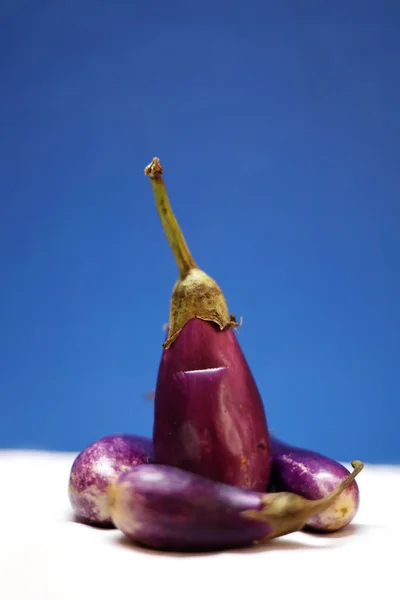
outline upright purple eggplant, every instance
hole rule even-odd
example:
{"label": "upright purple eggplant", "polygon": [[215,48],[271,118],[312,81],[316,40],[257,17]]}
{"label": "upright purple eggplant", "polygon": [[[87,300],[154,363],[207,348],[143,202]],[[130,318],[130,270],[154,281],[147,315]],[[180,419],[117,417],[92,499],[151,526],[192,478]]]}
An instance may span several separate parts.
{"label": "upright purple eggplant", "polygon": [[141,436],[125,434],[116,434],[104,437],[94,442],[80,452],[73,462],[70,473],[68,491],[70,502],[76,516],[80,520],[88,524],[104,526],[112,526],[108,503],[108,486],[124,471],[134,466],[151,462],[153,452],[152,441]]}
{"label": "upright purple eggplant", "polygon": [[273,465],[265,410],[256,383],[239,345],[235,331],[238,325],[233,315],[229,314],[225,298],[218,284],[197,266],[188,248],[171,208],[162,176],[163,170],[156,157],[144,172],[149,175],[159,215],[167,238],[174,254],[179,270],[179,278],[172,292],[168,330],[159,368],[155,396],[155,415],[153,437],[155,462],[178,467],[217,481],[255,491],[266,491]]}
{"label": "upright purple eggplant", "polygon": [[[318,500],[330,494],[344,478],[348,476],[349,472],[342,464],[317,452],[288,445],[271,435],[271,444],[273,455],[273,467],[271,485],[274,490],[292,492],[311,500]],[[359,507],[359,488],[357,482],[353,481],[330,505],[321,512],[313,514],[307,521],[305,527],[310,530],[318,532],[330,532],[340,530],[346,526],[354,519]]]}
{"label": "upright purple eggplant", "polygon": [[338,485],[332,494],[321,500],[311,501],[291,493],[279,493],[263,494],[220,483],[177,468],[161,465],[142,465],[125,472],[110,486],[109,501],[111,517],[116,527],[134,542],[156,549],[185,551],[210,551],[249,546],[299,530],[312,515],[330,506],[363,468],[363,464],[358,461],[353,461],[354,472]]}

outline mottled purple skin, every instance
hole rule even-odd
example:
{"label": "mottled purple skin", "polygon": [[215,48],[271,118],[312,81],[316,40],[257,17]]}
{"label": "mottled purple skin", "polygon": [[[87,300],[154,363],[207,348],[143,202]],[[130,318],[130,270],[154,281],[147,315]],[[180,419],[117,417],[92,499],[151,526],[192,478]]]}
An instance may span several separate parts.
{"label": "mottled purple skin", "polygon": [[151,440],[139,436],[123,434],[104,437],[91,444],[76,457],[71,469],[69,483],[69,498],[76,517],[83,522],[106,527],[114,527],[110,518],[109,506],[108,486],[124,471],[134,466],[152,462],[153,449]]}
{"label": "mottled purple skin", "polygon": [[[271,436],[271,444],[273,455],[273,467],[271,485],[273,491],[285,491],[292,492],[311,500],[315,500],[325,497],[349,475],[349,471],[341,464],[330,458],[313,451],[291,446]],[[354,480],[329,508],[313,516],[308,520],[305,529],[321,533],[337,531],[345,527],[354,519],[359,507],[359,486]]]}
{"label": "mottled purple skin", "polygon": [[269,482],[272,466],[272,456],[264,407],[257,386],[237,340],[237,335],[232,328],[222,332],[214,324],[196,318],[188,322],[170,348],[164,350],[159,369],[155,397],[155,417],[153,435],[155,462],[178,467],[216,481],[255,491],[266,491]]}
{"label": "mottled purple skin", "polygon": [[123,473],[114,484],[112,492],[111,513],[114,523],[129,539],[141,545],[156,549],[182,551],[206,551],[227,549],[248,546],[270,533],[272,528],[269,524],[242,516],[241,512],[250,509],[257,510],[261,508],[261,494],[215,482],[176,468],[160,465],[143,465]]}

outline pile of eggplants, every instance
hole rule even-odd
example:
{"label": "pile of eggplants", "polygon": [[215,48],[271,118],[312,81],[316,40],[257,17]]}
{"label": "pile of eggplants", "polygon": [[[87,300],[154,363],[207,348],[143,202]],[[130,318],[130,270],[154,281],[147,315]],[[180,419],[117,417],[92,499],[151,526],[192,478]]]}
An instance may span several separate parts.
{"label": "pile of eggplants", "polygon": [[239,344],[236,330],[239,325],[228,309],[226,300],[218,284],[196,265],[170,206],[159,161],[156,157],[144,171],[150,180],[161,222],[178,266],[179,277],[172,291],[168,328],[159,367],[154,399],[154,427],[152,440],[131,433],[107,436],[89,445],[74,459],[69,478],[69,498],[77,521],[91,525],[117,528],[138,545],[165,550],[194,551],[220,550],[266,543],[270,539],[297,531],[331,532],[342,529],[354,519],[359,507],[359,489],[355,478],[365,465],[353,460],[351,473],[340,463],[316,452],[295,447],[277,439],[270,433],[260,392]]}

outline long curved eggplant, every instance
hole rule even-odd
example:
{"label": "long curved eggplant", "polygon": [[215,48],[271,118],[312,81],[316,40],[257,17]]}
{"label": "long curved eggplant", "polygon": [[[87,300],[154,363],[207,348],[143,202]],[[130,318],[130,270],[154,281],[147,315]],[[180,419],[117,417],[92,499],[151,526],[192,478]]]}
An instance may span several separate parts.
{"label": "long curved eggplant", "polygon": [[144,172],[149,175],[159,216],[179,269],[179,278],[172,292],[168,330],[160,363],[155,394],[155,414],[153,436],[155,462],[185,469],[214,480],[254,491],[266,491],[269,482],[272,466],[272,456],[266,417],[262,400],[254,378],[239,345],[235,331],[238,325],[233,315],[229,314],[225,298],[218,284],[197,266],[188,248],[170,205],[162,176],[163,170],[156,157]]}
{"label": "long curved eggplant", "polygon": [[156,549],[186,551],[209,551],[242,547],[263,543],[269,540],[301,529],[312,515],[330,506],[335,500],[351,483],[364,466],[360,461],[353,461],[354,471],[340,483],[333,493],[321,500],[312,501],[295,494],[284,492],[280,493],[262,494],[216,482],[174,467],[153,464],[135,467],[121,474],[110,487],[110,508],[112,521],[129,539],[141,545]]}
{"label": "long curved eggplant", "polygon": [[[311,500],[321,499],[331,493],[343,479],[349,475],[349,471],[340,463],[317,452],[292,446],[281,441],[271,435],[271,444],[273,455],[273,468],[271,482],[271,486],[274,491],[285,491],[294,493]],[[305,528],[311,531],[320,532],[331,532],[340,530],[349,524],[354,518],[358,511],[360,499],[358,483],[354,480],[328,508],[309,517],[306,523]]]}
{"label": "long curved eggplant", "polygon": [[101,438],[91,444],[78,454],[74,461],[70,472],[68,492],[71,505],[77,518],[84,523],[108,527],[112,526],[108,502],[108,486],[124,471],[134,466],[151,462],[153,451],[152,441],[141,436],[124,434],[116,434]]}

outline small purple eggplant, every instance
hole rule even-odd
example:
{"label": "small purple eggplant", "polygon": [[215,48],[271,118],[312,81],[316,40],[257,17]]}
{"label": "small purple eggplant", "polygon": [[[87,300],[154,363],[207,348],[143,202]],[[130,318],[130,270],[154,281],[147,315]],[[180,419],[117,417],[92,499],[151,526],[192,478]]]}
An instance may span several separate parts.
{"label": "small purple eggplant", "polygon": [[159,216],[179,269],[179,278],[174,287],[171,300],[168,331],[159,368],[155,396],[155,412],[153,436],[155,462],[181,468],[210,479],[250,490],[265,492],[271,476],[272,458],[266,417],[262,400],[255,381],[238,342],[235,330],[238,326],[234,316],[229,314],[225,298],[218,284],[197,266],[188,248],[171,208],[162,176],[163,170],[156,157],[144,172],[149,175]]}
{"label": "small purple eggplant", "polygon": [[112,435],[100,439],[90,445],[79,454],[74,461],[71,469],[68,489],[70,502],[77,518],[84,523],[108,527],[113,526],[110,517],[108,502],[108,487],[122,472],[135,466],[152,462],[152,441],[143,437],[132,435]]}
{"label": "small purple eggplant", "polygon": [[298,495],[286,492],[263,494],[220,483],[174,467],[159,465],[144,465],[130,469],[119,476],[109,488],[111,517],[114,523],[129,539],[143,546],[156,549],[182,551],[207,551],[237,548],[263,543],[270,539],[300,530],[312,515],[327,508],[351,483],[364,466],[360,461],[353,461],[354,471],[336,487],[333,493],[321,500],[313,501],[305,499]]}
{"label": "small purple eggplant", "polygon": [[[318,500],[330,494],[344,478],[349,475],[349,471],[341,464],[332,459],[313,451],[291,446],[282,442],[271,436],[271,443],[273,454],[273,468],[271,484],[274,491],[284,491],[294,493],[311,500]],[[319,533],[336,531],[345,527],[354,519],[359,507],[359,488],[357,482],[353,481],[340,495],[337,499],[321,512],[315,513],[307,520],[305,528]]]}

